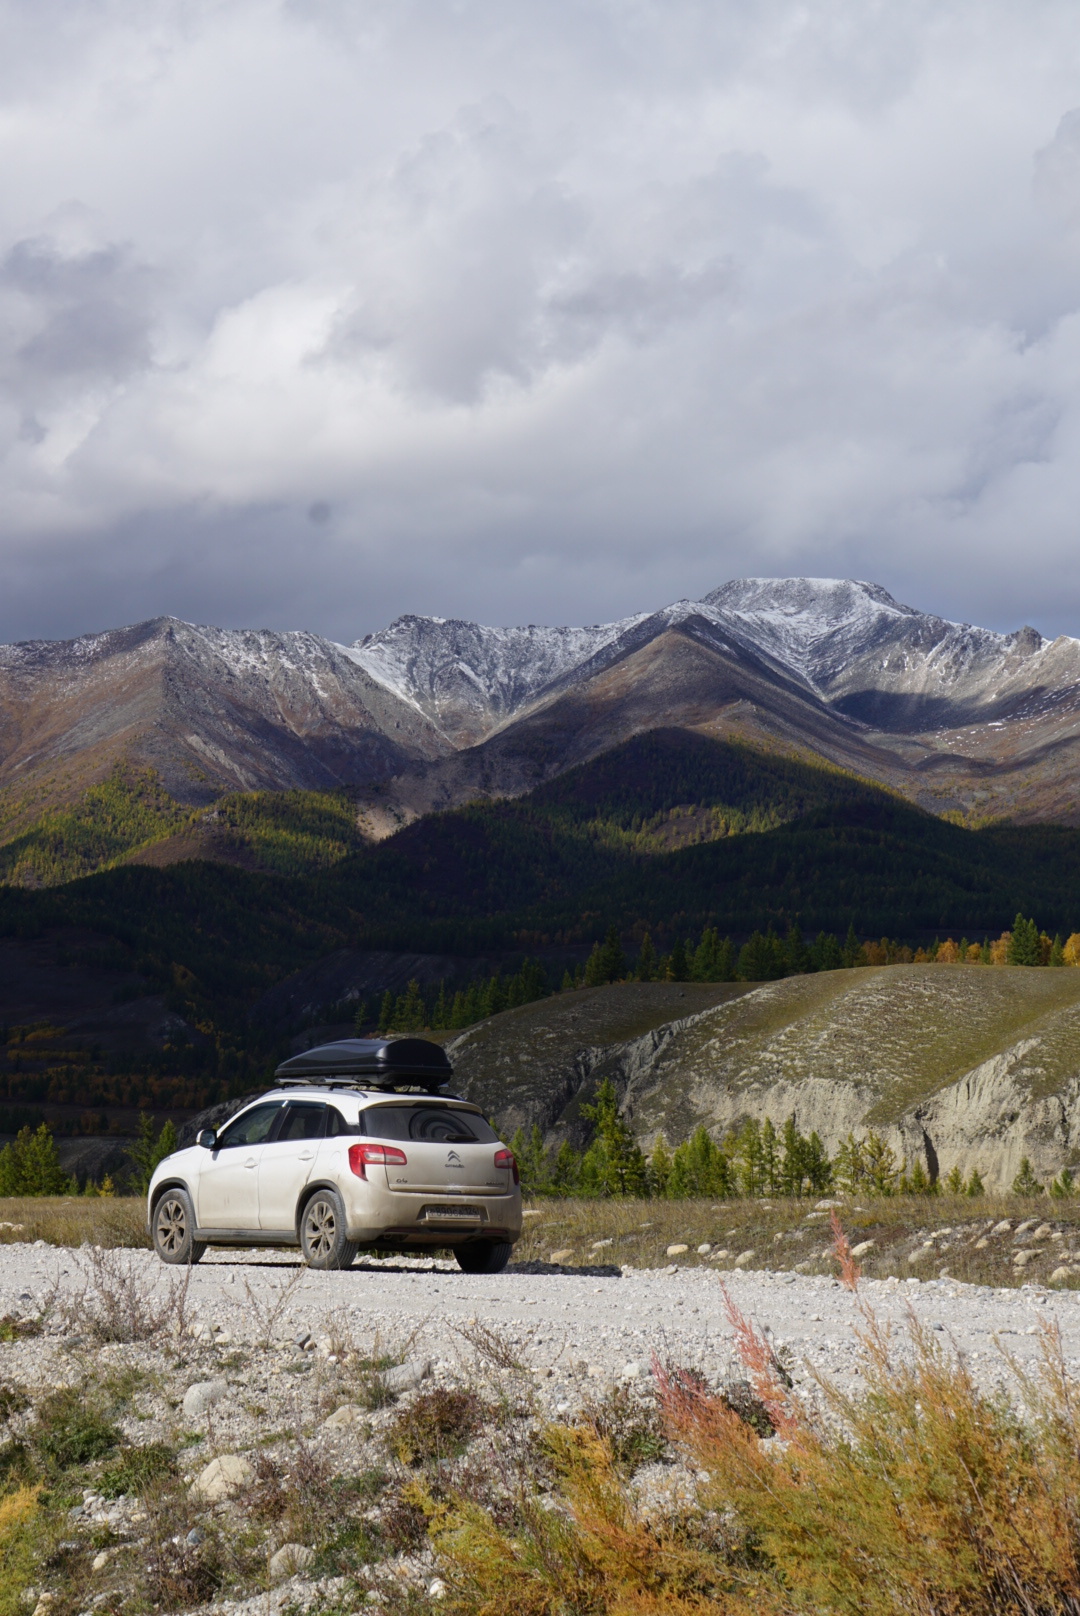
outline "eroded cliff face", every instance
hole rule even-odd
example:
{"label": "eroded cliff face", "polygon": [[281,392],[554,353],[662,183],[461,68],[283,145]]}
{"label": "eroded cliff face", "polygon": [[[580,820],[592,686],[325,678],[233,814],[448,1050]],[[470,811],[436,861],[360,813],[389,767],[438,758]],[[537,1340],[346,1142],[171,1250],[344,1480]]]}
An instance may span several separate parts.
{"label": "eroded cliff face", "polygon": [[[749,1116],[779,1125],[792,1114],[804,1135],[816,1131],[831,1154],[848,1133],[862,1134],[872,1127],[910,1164],[921,1158],[931,1173],[977,1169],[990,1190],[1007,1189],[1026,1155],[1042,1179],[1080,1161],[1080,972],[913,966],[837,973],[770,984],[734,1002],[666,1026],[603,1056],[623,1077],[625,1108],[642,1143],[651,1143],[659,1130],[674,1143],[703,1123],[717,1138]],[[990,1043],[999,1047],[977,1059]]]}

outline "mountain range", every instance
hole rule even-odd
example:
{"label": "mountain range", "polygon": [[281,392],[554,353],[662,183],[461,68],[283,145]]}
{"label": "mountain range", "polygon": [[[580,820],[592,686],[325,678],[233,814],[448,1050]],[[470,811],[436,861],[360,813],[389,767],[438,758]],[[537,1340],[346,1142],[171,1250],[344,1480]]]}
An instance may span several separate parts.
{"label": "mountain range", "polygon": [[[1078,824],[1080,809],[1072,783],[1080,738],[1080,640],[1063,636],[1049,642],[1027,625],[1008,635],[952,622],[899,603],[880,585],[852,580],[787,578],[733,580],[705,596],[607,624],[578,628],[493,628],[454,619],[408,616],[347,646],[306,632],[237,631],[195,626],[168,618],[68,641],[32,641],[0,648],[0,787],[10,828],[77,797],[121,762],[152,766],[165,790],[180,804],[208,805],[225,792],[347,789],[358,803],[364,833],[376,840],[425,813],[476,799],[518,796],[644,732],[672,728],[853,772],[938,813],[976,824],[993,819]],[[190,839],[179,838],[176,856],[192,856]]]}

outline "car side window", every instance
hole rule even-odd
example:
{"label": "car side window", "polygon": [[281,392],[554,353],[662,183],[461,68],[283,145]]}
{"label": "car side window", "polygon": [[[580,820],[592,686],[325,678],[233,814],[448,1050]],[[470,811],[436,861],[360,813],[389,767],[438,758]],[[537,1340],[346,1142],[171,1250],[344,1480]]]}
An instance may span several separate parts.
{"label": "car side window", "polygon": [[319,1104],[301,1103],[290,1103],[275,1138],[276,1143],[314,1140],[322,1137],[323,1130],[327,1114],[327,1106]]}
{"label": "car side window", "polygon": [[339,1111],[334,1106],[327,1106],[326,1111],[326,1125],[324,1137],[330,1138],[348,1134],[354,1131],[347,1123]]}
{"label": "car side window", "polygon": [[281,1102],[272,1102],[253,1107],[228,1124],[217,1138],[216,1148],[228,1148],[244,1145],[251,1145],[265,1141],[281,1108]]}

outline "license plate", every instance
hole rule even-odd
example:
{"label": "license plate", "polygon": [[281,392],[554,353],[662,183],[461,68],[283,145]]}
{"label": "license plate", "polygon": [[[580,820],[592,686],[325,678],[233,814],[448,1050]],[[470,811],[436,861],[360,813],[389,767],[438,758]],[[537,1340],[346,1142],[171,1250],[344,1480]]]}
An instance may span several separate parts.
{"label": "license plate", "polygon": [[466,1206],[459,1207],[429,1207],[425,1209],[424,1216],[427,1221],[441,1220],[456,1221],[483,1221],[483,1215],[480,1209]]}

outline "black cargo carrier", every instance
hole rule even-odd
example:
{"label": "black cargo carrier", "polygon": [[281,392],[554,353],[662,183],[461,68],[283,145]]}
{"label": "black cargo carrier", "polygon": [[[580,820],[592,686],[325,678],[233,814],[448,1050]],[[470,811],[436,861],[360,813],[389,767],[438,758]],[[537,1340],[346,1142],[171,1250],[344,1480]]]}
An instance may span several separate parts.
{"label": "black cargo carrier", "polygon": [[444,1048],[430,1040],[415,1038],[391,1039],[346,1039],[318,1046],[291,1057],[276,1068],[275,1076],[286,1083],[341,1083],[368,1089],[411,1089],[432,1093],[444,1093],[454,1070]]}

